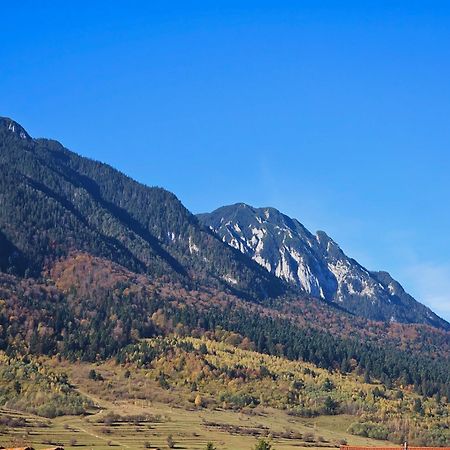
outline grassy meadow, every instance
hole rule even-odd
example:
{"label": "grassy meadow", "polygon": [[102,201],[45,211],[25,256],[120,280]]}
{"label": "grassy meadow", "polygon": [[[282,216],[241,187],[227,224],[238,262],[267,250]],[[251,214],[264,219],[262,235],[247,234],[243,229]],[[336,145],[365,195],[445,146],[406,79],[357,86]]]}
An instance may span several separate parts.
{"label": "grassy meadow", "polygon": [[[37,449],[47,448],[54,445],[62,445],[67,449],[74,450],[84,448],[103,450],[114,448],[144,449],[149,448],[168,448],[167,437],[172,434],[176,449],[204,449],[207,442],[213,442],[217,448],[243,450],[252,448],[257,440],[257,435],[268,436],[276,450],[285,450],[303,447],[308,448],[334,448],[343,438],[356,445],[383,445],[380,441],[350,435],[346,430],[352,418],[344,416],[328,417],[320,417],[314,420],[293,418],[283,412],[275,410],[267,410],[253,416],[227,411],[190,411],[161,404],[144,405],[140,402],[125,401],[114,404],[103,403],[99,412],[84,417],[76,416],[69,416],[47,419],[3,409],[0,412],[2,418],[16,418],[24,419],[25,423],[11,426],[1,426],[0,442],[2,446],[14,446],[31,445]],[[101,421],[111,410],[123,416],[120,421],[105,424]],[[131,416],[141,416],[139,421]]]}

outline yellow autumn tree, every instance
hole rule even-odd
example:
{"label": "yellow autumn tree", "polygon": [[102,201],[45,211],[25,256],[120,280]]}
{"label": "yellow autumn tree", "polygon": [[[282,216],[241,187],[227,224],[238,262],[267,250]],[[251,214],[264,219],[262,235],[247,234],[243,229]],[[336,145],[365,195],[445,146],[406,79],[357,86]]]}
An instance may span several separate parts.
{"label": "yellow autumn tree", "polygon": [[197,394],[197,395],[194,401],[195,406],[199,408],[203,406],[203,400],[200,394]]}

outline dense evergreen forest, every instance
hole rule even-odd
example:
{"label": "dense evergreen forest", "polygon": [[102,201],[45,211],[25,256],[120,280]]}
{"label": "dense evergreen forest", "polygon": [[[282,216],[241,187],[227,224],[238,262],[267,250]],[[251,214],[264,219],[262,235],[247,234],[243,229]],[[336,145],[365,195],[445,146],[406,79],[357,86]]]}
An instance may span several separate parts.
{"label": "dense evergreen forest", "polygon": [[188,211],[174,195],[161,188],[150,188],[138,183],[107,165],[81,157],[65,149],[58,142],[42,139],[32,140],[18,124],[14,124],[15,133],[8,128],[12,122],[8,119],[0,119],[0,196],[2,203],[0,214],[0,241],[5,246],[6,270],[13,273],[38,276],[52,261],[75,250],[80,250],[115,261],[134,271],[154,276],[166,274],[173,278],[192,282],[196,280],[234,291],[254,299],[277,295],[285,291],[286,287],[258,265],[224,243],[207,228],[199,224],[197,218]]}

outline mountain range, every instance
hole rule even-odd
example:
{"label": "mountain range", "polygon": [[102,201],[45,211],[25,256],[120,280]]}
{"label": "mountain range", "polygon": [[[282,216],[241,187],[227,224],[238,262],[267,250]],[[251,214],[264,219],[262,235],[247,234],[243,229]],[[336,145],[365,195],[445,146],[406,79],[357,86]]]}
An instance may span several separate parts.
{"label": "mountain range", "polygon": [[145,186],[106,164],[80,156],[53,140],[32,138],[20,124],[8,118],[0,118],[0,334],[0,350],[12,354],[43,354],[92,361],[114,357],[127,346],[149,337],[180,335],[184,336],[219,335],[225,330],[259,352],[308,362],[329,370],[356,371],[390,384],[407,385],[420,394],[450,396],[450,377],[448,361],[450,354],[450,325],[410,296],[386,272],[371,272],[344,254],[337,244],[323,232],[312,234],[299,222],[272,208],[254,208],[241,203],[196,216],[186,209],[175,195],[161,188]]}
{"label": "mountain range", "polygon": [[244,298],[260,301],[285,295],[302,295],[332,303],[356,315],[374,320],[409,323],[422,323],[449,330],[449,324],[405,292],[402,287],[385,272],[371,272],[346,255],[326,233],[320,231],[313,235],[299,222],[272,208],[254,208],[241,203],[220,208],[211,213],[195,216],[186,209],[175,195],[163,189],[144,186],[109,166],[80,156],[68,150],[56,141],[45,139],[33,139],[21,125],[8,118],[0,118],[0,165],[3,177],[0,181],[0,198],[2,206],[0,214],[0,263],[5,271],[37,276],[54,260],[75,251],[86,251],[95,256],[107,258],[134,271],[156,277],[163,275],[190,283],[200,283],[226,290]]}

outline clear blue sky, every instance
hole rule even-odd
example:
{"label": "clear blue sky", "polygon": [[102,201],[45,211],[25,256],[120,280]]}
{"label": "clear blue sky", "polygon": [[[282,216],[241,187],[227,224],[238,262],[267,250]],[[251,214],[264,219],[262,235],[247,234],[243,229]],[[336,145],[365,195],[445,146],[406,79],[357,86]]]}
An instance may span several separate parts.
{"label": "clear blue sky", "polygon": [[41,2],[36,1],[0,2],[0,115],[12,116],[34,136],[54,137],[81,154],[110,163],[140,181],[172,190],[194,212],[208,211],[222,205],[243,201],[256,206],[273,206],[303,222],[310,230],[325,229],[348,253],[370,269],[387,269],[404,284],[405,288],[444,317],[450,320],[450,3],[429,1],[256,1],[163,2],[149,1]]}

